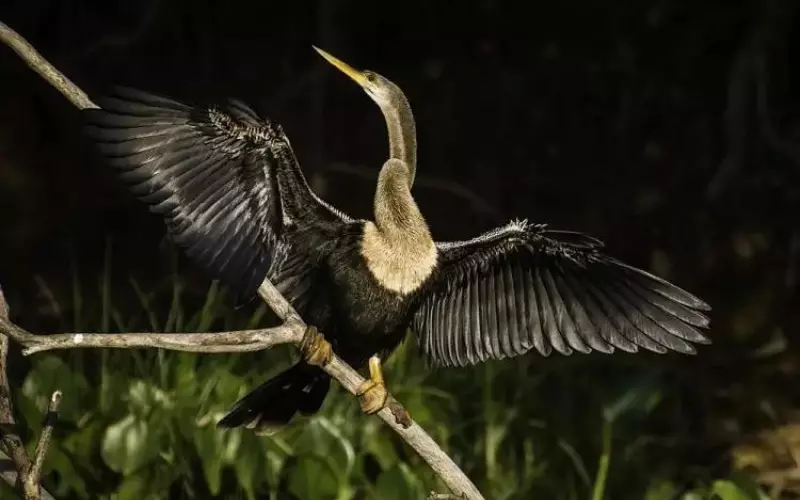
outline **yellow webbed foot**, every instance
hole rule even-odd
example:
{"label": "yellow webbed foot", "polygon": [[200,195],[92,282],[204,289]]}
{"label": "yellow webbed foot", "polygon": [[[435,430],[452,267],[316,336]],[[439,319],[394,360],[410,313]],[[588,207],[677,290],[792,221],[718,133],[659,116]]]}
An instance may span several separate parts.
{"label": "yellow webbed foot", "polygon": [[382,373],[381,364],[381,359],[377,356],[372,356],[369,360],[370,379],[364,382],[358,390],[357,393],[362,410],[367,414],[372,414],[376,413],[385,407],[388,397],[388,392],[386,389]]}
{"label": "yellow webbed foot", "polygon": [[372,380],[367,380],[359,388],[357,392],[362,411],[367,414],[373,414],[378,412],[386,406],[386,402],[388,398],[388,392],[383,382],[378,383]]}

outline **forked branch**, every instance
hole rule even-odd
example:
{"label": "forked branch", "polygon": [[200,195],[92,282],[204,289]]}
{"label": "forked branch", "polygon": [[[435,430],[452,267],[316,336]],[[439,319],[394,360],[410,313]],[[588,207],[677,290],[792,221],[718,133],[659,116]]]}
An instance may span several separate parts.
{"label": "forked branch", "polygon": [[[57,349],[96,347],[132,348],[153,347],[202,353],[226,353],[261,350],[280,344],[291,343],[299,347],[308,327],[290,304],[269,282],[265,281],[258,290],[264,302],[285,322],[277,328],[232,332],[181,334],[151,333],[119,334],[74,333],[43,336],[33,334],[0,317],[0,331],[20,343],[25,349],[25,354]],[[400,403],[390,395],[387,406],[376,414],[418,452],[455,495],[471,500],[483,500],[482,494],[450,458],[421,427],[412,421]],[[0,22],[0,39],[22,57],[27,64],[70,100],[76,106],[81,109],[97,107],[83,91],[51,65],[21,36]],[[323,369],[354,395],[365,379],[336,355]]]}
{"label": "forked branch", "polygon": [[[61,399],[61,393],[57,390],[52,396],[33,458],[29,456],[17,431],[9,383],[6,370],[9,342],[8,337],[0,335],[0,476],[10,487],[19,491],[26,500],[54,500],[53,496],[40,485],[42,467],[50,442],[59,404]],[[7,323],[9,310],[1,289],[0,292],[0,319]]]}

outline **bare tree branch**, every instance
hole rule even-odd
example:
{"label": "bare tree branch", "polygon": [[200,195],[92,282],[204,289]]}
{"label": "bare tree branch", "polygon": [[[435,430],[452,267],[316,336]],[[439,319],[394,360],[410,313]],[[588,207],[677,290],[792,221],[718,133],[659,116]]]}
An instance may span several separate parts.
{"label": "bare tree branch", "polygon": [[53,428],[57,419],[57,412],[62,396],[61,391],[57,391],[52,394],[39,439],[36,446],[33,460],[24,479],[24,483],[23,487],[26,497],[36,498],[40,498],[39,491],[40,487],[41,475],[45,457],[51,441],[52,437]]}
{"label": "bare tree branch", "polygon": [[[37,447],[34,462],[29,458],[24,445],[16,430],[16,422],[14,416],[9,383],[6,370],[9,341],[8,337],[0,334],[0,477],[13,488],[21,488],[21,493],[26,500],[54,500],[53,496],[40,486],[40,474],[52,431],[52,418],[50,427],[47,425],[51,414],[49,410]],[[0,291],[0,319],[6,321],[9,315],[9,309],[1,289]],[[51,408],[54,416],[60,396],[58,392],[52,396],[54,402],[58,396],[55,406],[51,403]]]}
{"label": "bare tree branch", "polygon": [[0,317],[0,330],[23,346],[23,354],[27,355],[50,350],[82,348],[153,348],[200,353],[223,353],[248,352],[264,350],[280,344],[295,343],[302,341],[303,331],[298,336],[296,326],[288,323],[274,328],[212,333],[128,333],[123,335],[90,333],[71,333],[42,336],[31,333]]}
{"label": "bare tree branch", "polygon": [[84,92],[40,55],[24,38],[1,21],[0,22],[0,40],[18,54],[28,66],[64,95],[72,104],[81,109],[92,108],[98,108]]}
{"label": "bare tree branch", "polygon": [[[85,347],[117,347],[122,348],[151,347],[198,352],[240,352],[244,350],[259,350],[285,343],[301,344],[307,330],[307,325],[289,303],[269,281],[265,280],[259,288],[259,295],[285,323],[281,326],[272,329],[200,334],[86,334],[76,333],[47,336],[39,336],[29,333],[6,320],[0,322],[0,331],[13,338],[26,347],[27,354],[46,350]],[[465,474],[425,431],[414,422],[399,402],[390,395],[385,408],[376,414],[415,449],[451,490],[455,494],[470,500],[482,500],[483,496]],[[41,75],[80,109],[97,107],[86,94],[39,55],[33,47],[19,35],[0,22],[0,40],[11,46],[33,70]],[[355,394],[365,378],[334,354],[331,361],[322,368],[351,393]]]}

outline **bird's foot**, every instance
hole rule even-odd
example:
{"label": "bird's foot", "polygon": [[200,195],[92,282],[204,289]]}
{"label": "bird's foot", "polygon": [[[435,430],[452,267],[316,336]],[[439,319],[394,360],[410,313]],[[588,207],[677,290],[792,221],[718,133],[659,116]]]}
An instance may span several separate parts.
{"label": "bird's foot", "polygon": [[300,348],[303,357],[305,362],[311,365],[322,367],[328,364],[332,358],[333,353],[332,346],[314,326],[309,325],[304,335]]}
{"label": "bird's foot", "polygon": [[388,392],[383,381],[366,380],[359,388],[356,394],[358,396],[360,405],[362,410],[365,414],[372,414],[376,413],[385,407],[388,397]]}
{"label": "bird's foot", "polygon": [[383,377],[380,358],[376,355],[369,358],[369,365],[370,379],[361,384],[356,394],[359,398],[359,401],[363,412],[367,414],[372,414],[376,413],[385,407],[387,402],[388,396]]}

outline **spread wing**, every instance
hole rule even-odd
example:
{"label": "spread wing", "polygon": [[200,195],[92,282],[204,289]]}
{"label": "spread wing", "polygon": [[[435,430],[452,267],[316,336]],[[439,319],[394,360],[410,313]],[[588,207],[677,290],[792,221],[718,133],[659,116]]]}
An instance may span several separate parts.
{"label": "spread wing", "polygon": [[609,354],[616,348],[632,353],[641,348],[660,353],[672,350],[684,353],[695,353],[692,343],[710,343],[699,330],[708,327],[709,320],[702,312],[711,308],[698,298],[660,278],[604,255],[600,241],[582,234],[547,230],[543,225],[531,226],[524,222],[515,222],[466,242],[439,243],[439,272],[425,291],[413,321],[421,349],[434,365],[465,366],[491,359],[511,358],[534,349],[546,357],[554,350],[567,356],[574,351],[585,353],[595,350]]}
{"label": "spread wing", "polygon": [[[113,167],[132,193],[149,206],[150,210],[164,217],[170,236],[198,264],[214,277],[233,287],[242,296],[252,296],[265,277],[279,272],[286,282],[292,276],[305,280],[310,272],[304,259],[295,259],[286,267],[287,251],[314,251],[307,243],[311,240],[325,240],[336,227],[350,219],[316,197],[307,185],[288,140],[280,126],[262,118],[240,101],[231,100],[222,105],[191,106],[171,99],[131,89],[117,88],[114,93],[97,101],[101,109],[85,110],[86,131],[107,163]],[[300,229],[305,236],[303,240],[294,236]]]}

